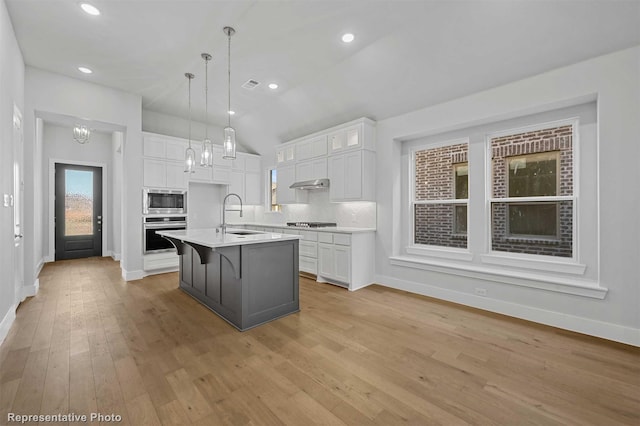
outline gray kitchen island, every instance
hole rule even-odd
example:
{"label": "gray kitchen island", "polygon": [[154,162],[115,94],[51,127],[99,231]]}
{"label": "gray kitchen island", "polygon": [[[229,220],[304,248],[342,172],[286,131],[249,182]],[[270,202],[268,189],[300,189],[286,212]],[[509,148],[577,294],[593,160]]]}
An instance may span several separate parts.
{"label": "gray kitchen island", "polygon": [[157,233],[173,242],[180,257],[179,286],[183,290],[241,331],[246,330],[264,323],[299,311],[298,242],[299,236],[284,234],[248,232],[244,230],[228,230],[226,234],[219,233],[214,229],[189,229],[181,231],[161,231]]}

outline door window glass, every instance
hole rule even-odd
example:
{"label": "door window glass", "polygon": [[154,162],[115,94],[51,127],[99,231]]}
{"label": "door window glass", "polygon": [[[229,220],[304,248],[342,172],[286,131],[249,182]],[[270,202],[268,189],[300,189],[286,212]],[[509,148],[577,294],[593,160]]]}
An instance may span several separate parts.
{"label": "door window glass", "polygon": [[93,235],[93,172],[89,171],[71,170],[67,169],[65,172],[65,236],[84,235]]}

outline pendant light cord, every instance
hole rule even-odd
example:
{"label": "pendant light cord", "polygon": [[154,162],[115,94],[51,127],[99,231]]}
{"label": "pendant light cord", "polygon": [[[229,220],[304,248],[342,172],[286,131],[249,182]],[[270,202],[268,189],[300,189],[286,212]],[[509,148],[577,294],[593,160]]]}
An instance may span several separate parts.
{"label": "pendant light cord", "polygon": [[191,148],[191,81],[193,77],[188,76],[188,109],[189,123],[188,127],[189,143],[189,148]]}
{"label": "pendant light cord", "polygon": [[205,121],[204,119],[205,127],[205,140],[209,139],[208,138],[208,127],[207,123],[208,115],[208,65],[209,59],[205,58]]}
{"label": "pendant light cord", "polygon": [[231,91],[231,49],[230,51],[231,45],[231,31],[229,31],[228,34],[228,112],[227,110],[228,118],[228,127],[231,127],[230,123],[231,119],[230,95]]}

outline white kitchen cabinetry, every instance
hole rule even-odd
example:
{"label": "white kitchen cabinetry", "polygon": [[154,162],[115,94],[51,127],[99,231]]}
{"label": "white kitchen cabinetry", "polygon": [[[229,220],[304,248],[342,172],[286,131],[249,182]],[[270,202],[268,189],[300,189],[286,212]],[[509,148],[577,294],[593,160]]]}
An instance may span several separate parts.
{"label": "white kitchen cabinetry", "polygon": [[330,156],[328,163],[328,174],[330,181],[330,201],[334,202],[351,201],[375,201],[375,155],[372,151],[362,150],[356,150],[337,155]]}
{"label": "white kitchen cabinetry", "polygon": [[295,161],[302,161],[313,158],[322,156],[326,156],[328,152],[327,145],[327,135],[321,136],[298,142],[295,145]]}
{"label": "white kitchen cabinetry", "polygon": [[187,179],[183,171],[183,158],[185,145],[179,141],[161,135],[149,134],[144,134],[143,143],[143,151],[144,155],[143,164],[143,186],[157,188],[186,189],[187,185]]}
{"label": "white kitchen cabinetry", "polygon": [[296,158],[295,153],[295,144],[287,144],[281,146],[276,149],[276,156],[277,164],[288,163],[294,162]]}
{"label": "white kitchen cabinetry", "polygon": [[328,168],[327,157],[313,160],[309,160],[296,163],[296,173],[296,181],[303,181],[326,178],[328,177]]}
{"label": "white kitchen cabinetry", "polygon": [[295,164],[284,166],[279,166],[277,169],[277,200],[279,204],[307,203],[308,194],[307,191],[292,189],[288,187],[296,181],[296,168]]}
{"label": "white kitchen cabinetry", "polygon": [[302,230],[298,233],[303,237],[299,242],[299,270],[306,273],[317,274],[317,268],[318,246],[317,241],[318,237],[318,233],[313,231],[306,231]]}
{"label": "white kitchen cabinetry", "polygon": [[318,232],[317,282],[327,282],[354,290],[373,283],[374,257],[374,232],[355,233],[351,234]]}
{"label": "white kitchen cabinetry", "polygon": [[244,205],[260,205],[262,201],[261,178],[261,164],[260,157],[256,155],[242,153],[238,153],[236,160],[233,160],[232,167],[230,171],[230,177],[228,193],[235,193],[240,195]]}

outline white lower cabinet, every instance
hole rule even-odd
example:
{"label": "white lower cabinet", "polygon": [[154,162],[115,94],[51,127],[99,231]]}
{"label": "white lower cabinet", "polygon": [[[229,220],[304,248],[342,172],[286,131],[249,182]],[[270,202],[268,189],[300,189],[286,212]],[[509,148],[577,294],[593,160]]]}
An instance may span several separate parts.
{"label": "white lower cabinet", "polygon": [[318,245],[317,241],[318,237],[318,233],[313,231],[308,231],[302,230],[298,232],[302,237],[299,243],[299,270],[308,273],[317,274],[317,269]]}
{"label": "white lower cabinet", "polygon": [[366,232],[349,234],[345,233],[332,233],[318,232],[318,263],[317,282],[326,282],[345,287],[352,291],[373,283],[374,267],[374,232]]}

